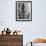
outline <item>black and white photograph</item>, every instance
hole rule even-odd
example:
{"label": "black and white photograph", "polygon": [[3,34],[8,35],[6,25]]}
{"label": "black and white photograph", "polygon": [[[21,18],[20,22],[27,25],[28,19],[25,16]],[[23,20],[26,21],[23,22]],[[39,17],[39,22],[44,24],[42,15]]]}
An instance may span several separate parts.
{"label": "black and white photograph", "polygon": [[16,21],[32,21],[32,1],[16,1]]}

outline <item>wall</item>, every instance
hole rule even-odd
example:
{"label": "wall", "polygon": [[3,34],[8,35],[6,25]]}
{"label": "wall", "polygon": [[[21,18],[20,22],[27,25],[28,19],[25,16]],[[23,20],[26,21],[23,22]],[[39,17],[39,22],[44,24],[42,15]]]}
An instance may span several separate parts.
{"label": "wall", "polygon": [[[32,6],[33,12],[33,16],[32,27],[33,35],[32,33],[32,38],[41,37],[41,38],[45,38],[46,36],[46,0],[42,1],[44,0],[33,0],[33,5]],[[35,35],[34,36],[34,34],[35,34]]]}
{"label": "wall", "polygon": [[24,37],[23,35],[24,40],[24,44],[28,41],[29,41],[37,37],[45,37],[46,35],[46,0],[42,1],[44,0],[32,0],[32,22],[18,22],[15,20],[16,14],[15,16],[16,12],[15,14],[16,10],[15,12],[16,9],[15,4],[15,0],[0,0],[0,30],[3,28],[9,27],[13,32],[13,28],[15,31],[15,29],[19,29],[22,30]]}
{"label": "wall", "polygon": [[[16,15],[16,6],[15,8],[16,4],[15,0],[0,0],[0,30],[4,30],[2,29],[9,27],[13,32],[15,29],[20,30],[22,31],[24,35],[23,36],[24,40],[23,38],[24,45],[25,44],[27,40],[28,42],[30,38],[31,40],[31,36],[30,33],[31,35],[32,27],[32,22],[22,22],[24,21],[20,22],[22,21],[18,22],[15,20],[16,16],[15,13]],[[27,37],[28,35],[29,37]],[[30,36],[29,36],[29,35],[30,35]]]}

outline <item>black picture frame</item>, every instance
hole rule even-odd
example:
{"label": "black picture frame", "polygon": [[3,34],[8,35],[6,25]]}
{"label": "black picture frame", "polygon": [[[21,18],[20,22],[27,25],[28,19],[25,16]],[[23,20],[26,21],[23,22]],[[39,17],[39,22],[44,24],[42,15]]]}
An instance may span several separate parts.
{"label": "black picture frame", "polygon": [[[16,21],[32,21],[32,1],[16,1]],[[21,4],[26,4],[29,3],[30,4],[30,10],[31,12],[30,12],[30,18],[29,17],[26,18],[26,17],[24,18],[24,17],[21,17],[23,15],[27,16],[27,15],[24,14],[25,12],[23,12],[23,14],[22,13],[19,13],[19,10],[18,10],[20,6],[21,6]],[[19,5],[20,4],[20,5]],[[25,5],[26,6],[26,5]],[[19,6],[19,7],[18,6]],[[22,8],[22,7],[21,8]],[[21,10],[21,9],[20,9]],[[24,10],[23,11],[24,11]],[[27,12],[28,13],[28,12]],[[22,14],[22,15],[21,14]],[[21,15],[21,16],[20,15]],[[29,15],[28,16],[29,16]]]}

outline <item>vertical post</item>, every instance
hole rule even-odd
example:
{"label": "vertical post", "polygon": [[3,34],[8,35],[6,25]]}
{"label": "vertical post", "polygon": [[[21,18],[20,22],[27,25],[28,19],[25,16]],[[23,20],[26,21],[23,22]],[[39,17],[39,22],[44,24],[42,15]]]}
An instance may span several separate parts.
{"label": "vertical post", "polygon": [[24,20],[24,7],[25,7],[23,2],[22,9],[22,14]]}
{"label": "vertical post", "polygon": [[2,36],[4,32],[5,31],[2,31]]}
{"label": "vertical post", "polygon": [[32,46],[32,42],[31,41],[31,46]]}

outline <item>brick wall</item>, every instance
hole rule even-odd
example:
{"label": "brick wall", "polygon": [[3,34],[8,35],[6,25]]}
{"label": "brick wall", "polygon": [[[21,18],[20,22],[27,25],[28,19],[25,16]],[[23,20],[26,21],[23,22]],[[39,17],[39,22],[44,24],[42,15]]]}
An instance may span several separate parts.
{"label": "brick wall", "polygon": [[0,46],[23,46],[23,35],[0,35]]}

